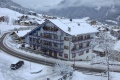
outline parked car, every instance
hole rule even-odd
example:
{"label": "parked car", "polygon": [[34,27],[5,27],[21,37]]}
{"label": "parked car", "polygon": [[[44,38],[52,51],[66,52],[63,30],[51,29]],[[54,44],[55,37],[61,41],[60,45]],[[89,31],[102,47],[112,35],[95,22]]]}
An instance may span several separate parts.
{"label": "parked car", "polygon": [[24,61],[20,61],[15,64],[11,64],[11,67],[10,65],[11,70],[15,70],[20,68],[24,63]]}

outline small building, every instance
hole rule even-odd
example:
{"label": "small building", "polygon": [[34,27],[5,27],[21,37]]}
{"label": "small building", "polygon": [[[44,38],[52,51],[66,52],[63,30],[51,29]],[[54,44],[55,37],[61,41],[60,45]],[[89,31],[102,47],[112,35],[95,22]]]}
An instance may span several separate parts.
{"label": "small building", "polygon": [[0,17],[0,22],[4,22],[5,21],[5,17],[3,16]]}
{"label": "small building", "polygon": [[116,60],[120,61],[120,41],[118,41],[115,45],[114,50],[117,52],[113,55],[116,57]]}
{"label": "small building", "polygon": [[24,21],[22,21],[21,20],[20,25],[27,26],[31,26],[33,24],[28,20]]}
{"label": "small building", "polygon": [[26,15],[24,15],[20,17],[20,20],[28,20],[30,18]]}
{"label": "small building", "polygon": [[28,14],[29,15],[37,16],[37,13],[33,11],[29,11]]}
{"label": "small building", "polygon": [[11,33],[12,36],[17,43],[25,43],[25,40],[24,35],[31,31],[32,30],[25,30],[21,31],[16,31]]}
{"label": "small building", "polygon": [[94,57],[92,54],[92,48],[90,47],[90,43],[93,38],[98,32],[97,28],[96,28],[92,26],[83,19],[50,19],[46,19],[44,23],[41,24],[41,25],[34,29],[24,36],[25,37],[25,41],[29,46],[30,44],[30,48],[34,50],[37,50],[44,53],[44,54],[57,58],[59,58],[67,60],[90,60]]}
{"label": "small building", "polygon": [[120,29],[112,29],[110,32],[112,36],[116,37],[119,41],[120,37]]}
{"label": "small building", "polygon": [[92,25],[96,25],[98,22],[94,20],[92,21],[90,21],[91,26]]}
{"label": "small building", "polygon": [[103,51],[101,48],[95,47],[93,50],[93,52],[97,54],[97,56],[99,56],[104,57],[105,55],[104,49]]}

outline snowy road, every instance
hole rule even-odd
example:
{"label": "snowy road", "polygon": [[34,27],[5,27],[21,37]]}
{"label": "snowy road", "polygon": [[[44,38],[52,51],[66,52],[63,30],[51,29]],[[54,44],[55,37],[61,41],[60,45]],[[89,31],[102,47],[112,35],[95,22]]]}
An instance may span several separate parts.
{"label": "snowy road", "polygon": [[[34,57],[30,55],[26,54],[22,54],[22,53],[12,49],[9,47],[4,43],[4,39],[6,35],[7,34],[3,35],[3,37],[1,39],[0,44],[0,48],[4,51],[9,54],[20,58],[23,59],[33,62],[46,65],[51,66],[53,66],[55,63],[55,61],[54,61],[50,60],[52,61],[48,60],[44,59],[45,58]],[[76,70],[81,71],[87,71],[85,70],[92,72],[90,71],[95,72],[101,72],[105,70],[105,68],[101,68],[100,66],[97,67],[93,65],[94,66],[90,65],[92,66],[78,66],[77,64],[76,69]],[[113,71],[120,72],[120,68],[117,68],[116,70],[116,66],[114,70],[113,68]]]}

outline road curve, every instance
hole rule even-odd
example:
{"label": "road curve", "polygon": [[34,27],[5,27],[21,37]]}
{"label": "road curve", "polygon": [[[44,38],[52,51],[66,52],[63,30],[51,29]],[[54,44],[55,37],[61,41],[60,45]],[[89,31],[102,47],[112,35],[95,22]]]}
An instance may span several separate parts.
{"label": "road curve", "polygon": [[[37,63],[49,66],[52,66],[56,63],[48,61],[47,61],[44,59],[39,58],[37,57],[33,57],[26,54],[22,54],[21,52],[21,54],[5,46],[4,41],[4,39],[8,33],[6,33],[1,37],[0,42],[0,49],[5,52],[11,55],[25,60]],[[75,65],[75,69],[79,71],[85,71],[98,72],[102,72],[105,70],[93,68],[88,68],[76,66]],[[113,71],[118,72],[120,72],[120,71],[116,70]]]}

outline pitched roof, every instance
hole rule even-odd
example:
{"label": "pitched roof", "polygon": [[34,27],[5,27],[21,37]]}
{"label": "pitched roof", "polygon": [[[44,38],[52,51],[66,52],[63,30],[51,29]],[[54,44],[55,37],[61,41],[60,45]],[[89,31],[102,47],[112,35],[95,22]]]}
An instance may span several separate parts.
{"label": "pitched roof", "polygon": [[[68,19],[49,19],[49,21],[56,25],[58,27],[65,32],[71,35],[78,35],[82,34],[93,33],[98,32],[97,28],[96,28],[92,26],[88,23],[87,24],[86,20],[82,19],[72,19],[72,21],[71,21]],[[71,30],[68,30],[69,29]]]}
{"label": "pitched roof", "polygon": [[25,30],[21,31],[15,32],[19,37],[22,37],[26,34],[32,30]]}

